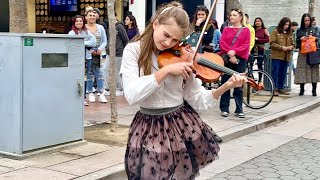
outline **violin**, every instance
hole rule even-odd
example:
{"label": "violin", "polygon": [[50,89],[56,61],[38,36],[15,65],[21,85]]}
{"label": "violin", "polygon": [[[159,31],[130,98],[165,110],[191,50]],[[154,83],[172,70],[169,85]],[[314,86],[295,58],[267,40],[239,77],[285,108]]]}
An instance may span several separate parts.
{"label": "violin", "polygon": [[[218,54],[206,52],[202,53],[195,53],[195,51],[191,49],[190,45],[182,45],[180,44],[170,49],[160,52],[158,58],[158,63],[160,68],[173,63],[188,62],[193,62],[194,67],[192,72],[197,76],[195,77],[200,79],[204,82],[210,83],[218,81],[222,73],[225,73],[231,76],[234,74],[238,74],[240,73],[224,66],[224,60]],[[248,83],[253,89],[258,90],[262,90],[265,88],[262,86],[257,84],[254,79],[250,78],[251,77],[246,76]]]}

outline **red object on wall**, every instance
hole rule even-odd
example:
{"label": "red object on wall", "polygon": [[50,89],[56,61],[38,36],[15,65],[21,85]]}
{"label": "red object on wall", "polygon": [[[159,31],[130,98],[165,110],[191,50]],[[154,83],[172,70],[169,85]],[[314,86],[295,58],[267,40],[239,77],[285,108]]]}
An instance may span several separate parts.
{"label": "red object on wall", "polygon": [[131,0],[131,4],[134,4],[134,0]]}

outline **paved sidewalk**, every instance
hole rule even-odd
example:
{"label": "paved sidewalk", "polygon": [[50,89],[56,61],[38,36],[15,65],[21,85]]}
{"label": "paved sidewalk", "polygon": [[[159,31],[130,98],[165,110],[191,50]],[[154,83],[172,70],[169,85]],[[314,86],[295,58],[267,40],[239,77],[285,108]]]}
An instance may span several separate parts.
{"label": "paved sidewalk", "polygon": [[[48,179],[46,180],[57,179],[61,180],[68,179],[76,179],[80,180],[97,179],[124,179],[124,167],[123,163],[125,147],[111,146],[89,142],[84,145],[57,152],[29,158],[22,160],[13,160],[6,158],[0,158],[0,179],[15,179],[19,180],[26,179],[38,180]],[[305,96],[298,96],[298,86],[293,85],[291,93],[288,98],[279,97],[275,97],[272,103],[264,109],[256,110],[245,108],[244,111],[247,117],[244,119],[240,119],[232,115],[226,118],[220,116],[220,112],[218,106],[212,110],[200,112],[203,120],[208,124],[222,137],[225,142],[256,131],[280,122],[285,120],[289,117],[292,117],[307,112],[320,105],[320,97],[311,97],[311,85],[306,85],[306,89]],[[109,103],[105,104],[96,103],[85,108],[85,126],[90,126],[110,121],[110,112]],[[138,106],[128,106],[123,97],[118,97],[118,108],[119,124],[126,125],[130,125],[134,115],[139,108]],[[230,113],[234,110],[234,103],[232,99]],[[320,95],[319,89],[318,94]]]}

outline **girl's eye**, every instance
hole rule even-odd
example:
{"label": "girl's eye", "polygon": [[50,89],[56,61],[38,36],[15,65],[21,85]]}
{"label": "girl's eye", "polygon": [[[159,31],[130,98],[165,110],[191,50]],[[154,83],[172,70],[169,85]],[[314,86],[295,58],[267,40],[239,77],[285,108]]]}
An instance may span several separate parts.
{"label": "girl's eye", "polygon": [[166,37],[169,37],[169,35],[165,33],[164,33]]}

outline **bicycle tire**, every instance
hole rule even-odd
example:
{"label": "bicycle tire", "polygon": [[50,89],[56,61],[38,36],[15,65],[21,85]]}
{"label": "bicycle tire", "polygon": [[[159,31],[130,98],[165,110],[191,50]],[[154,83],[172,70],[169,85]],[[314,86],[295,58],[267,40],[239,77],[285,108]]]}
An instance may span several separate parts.
{"label": "bicycle tire", "polygon": [[246,75],[252,78],[258,83],[258,82],[255,78],[259,76],[259,73],[261,73],[262,79],[264,85],[264,89],[262,90],[253,90],[249,84],[244,85],[243,98],[243,103],[248,107],[252,109],[260,109],[265,107],[270,104],[273,98],[274,94],[273,95],[274,89],[274,83],[272,78],[270,74],[269,75],[266,71],[260,70],[252,70],[252,73]]}

